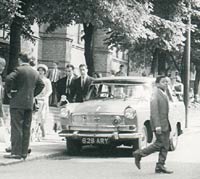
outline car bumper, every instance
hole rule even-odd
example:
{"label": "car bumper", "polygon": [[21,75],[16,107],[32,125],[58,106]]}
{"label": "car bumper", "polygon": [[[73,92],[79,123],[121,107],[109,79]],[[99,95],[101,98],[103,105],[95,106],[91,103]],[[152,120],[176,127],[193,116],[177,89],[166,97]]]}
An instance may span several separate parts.
{"label": "car bumper", "polygon": [[120,139],[124,140],[133,139],[137,139],[142,137],[142,134],[138,133],[120,133],[116,132],[110,133],[79,133],[78,131],[74,131],[73,133],[60,132],[59,135],[61,137],[71,138],[75,139],[84,138],[90,137],[95,138],[109,138],[113,140],[120,140]]}

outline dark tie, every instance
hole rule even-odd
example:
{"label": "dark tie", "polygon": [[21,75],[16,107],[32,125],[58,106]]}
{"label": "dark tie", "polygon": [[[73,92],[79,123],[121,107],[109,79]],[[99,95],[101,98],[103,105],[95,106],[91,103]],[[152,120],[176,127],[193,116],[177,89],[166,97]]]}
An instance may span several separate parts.
{"label": "dark tie", "polygon": [[67,87],[69,87],[70,83],[70,77],[68,77],[67,80]]}
{"label": "dark tie", "polygon": [[83,89],[84,85],[84,78],[81,78],[81,86]]}

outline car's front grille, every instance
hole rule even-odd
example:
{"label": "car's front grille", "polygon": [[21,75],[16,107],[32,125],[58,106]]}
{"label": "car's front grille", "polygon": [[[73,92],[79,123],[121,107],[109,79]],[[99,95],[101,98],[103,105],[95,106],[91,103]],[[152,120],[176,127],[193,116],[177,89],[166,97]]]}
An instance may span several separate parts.
{"label": "car's front grille", "polygon": [[96,115],[90,114],[92,115],[79,114],[81,115],[72,115],[72,124],[85,125],[92,125],[96,124],[103,125],[115,125],[119,124],[122,125],[124,124],[124,120],[123,116],[111,115]]}

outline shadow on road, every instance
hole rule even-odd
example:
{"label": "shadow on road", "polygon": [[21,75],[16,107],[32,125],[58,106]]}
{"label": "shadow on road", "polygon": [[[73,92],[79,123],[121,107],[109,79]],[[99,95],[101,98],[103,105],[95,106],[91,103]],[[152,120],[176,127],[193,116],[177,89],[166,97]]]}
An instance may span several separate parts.
{"label": "shadow on road", "polygon": [[74,156],[69,156],[66,150],[64,153],[63,151],[62,155],[52,158],[50,159],[53,160],[64,160],[76,157],[76,158],[78,157],[85,158],[83,157],[90,158],[113,158],[120,157],[118,158],[125,157],[132,157],[132,149],[130,148],[125,147],[109,148],[105,146],[97,146],[99,147],[93,146],[84,146],[78,155]]}

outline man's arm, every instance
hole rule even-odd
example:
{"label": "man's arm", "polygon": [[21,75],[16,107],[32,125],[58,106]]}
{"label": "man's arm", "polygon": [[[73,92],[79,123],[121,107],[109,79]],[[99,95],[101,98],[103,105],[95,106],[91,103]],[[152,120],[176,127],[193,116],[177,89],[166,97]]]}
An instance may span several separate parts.
{"label": "man's arm", "polygon": [[159,107],[158,100],[157,91],[153,93],[151,100],[151,105],[150,103],[151,107],[151,120],[153,124],[156,131],[158,130],[158,131],[160,130],[161,132],[161,127],[159,115]]}
{"label": "man's arm", "polygon": [[12,85],[13,83],[16,79],[19,73],[18,67],[17,69],[16,69],[7,76],[5,82],[5,88],[7,93],[10,94],[12,89]]}
{"label": "man's arm", "polygon": [[38,79],[36,82],[36,86],[34,92],[34,96],[37,96],[43,89],[45,85],[39,76]]}

